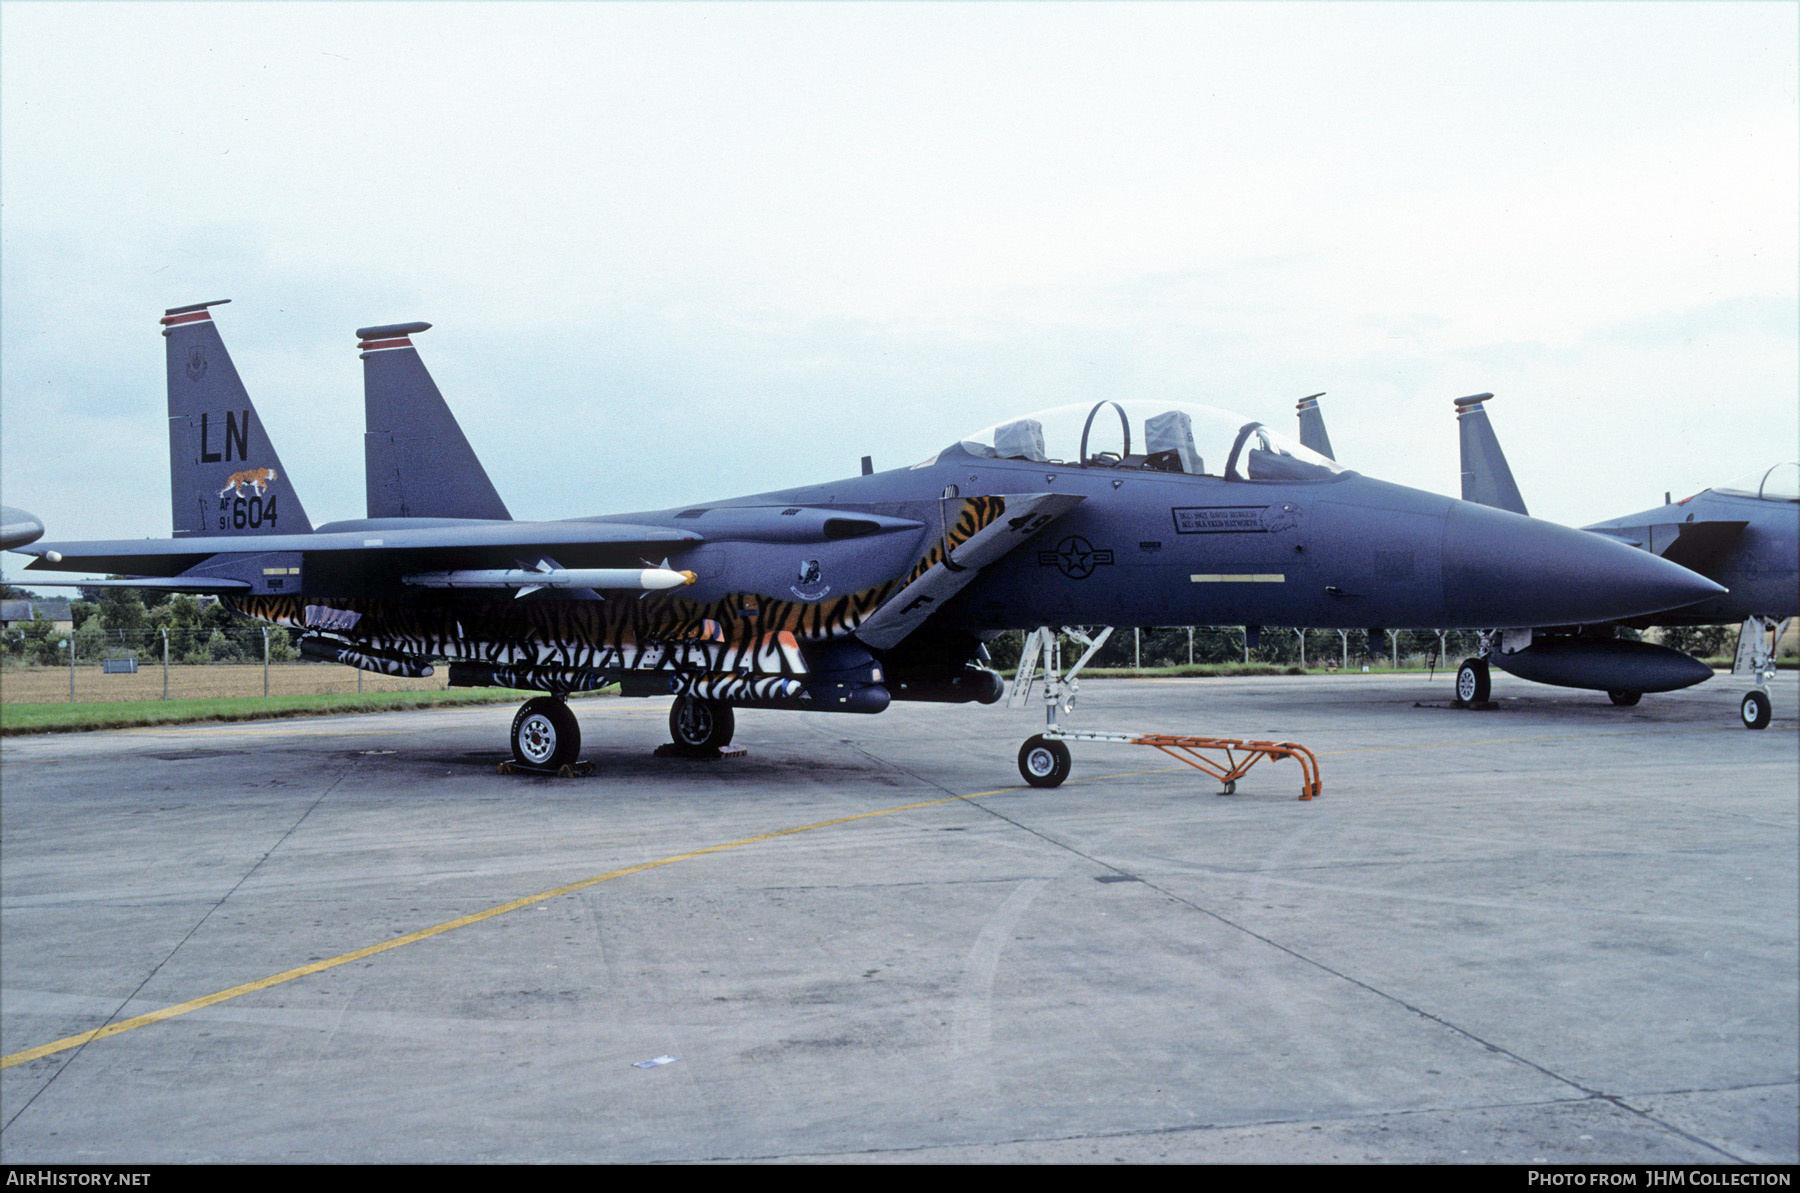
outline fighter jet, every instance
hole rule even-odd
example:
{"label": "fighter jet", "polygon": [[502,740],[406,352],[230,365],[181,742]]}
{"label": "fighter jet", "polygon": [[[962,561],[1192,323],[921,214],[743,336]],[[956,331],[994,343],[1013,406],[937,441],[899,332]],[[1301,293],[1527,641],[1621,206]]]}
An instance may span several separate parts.
{"label": "fighter jet", "polygon": [[[1615,636],[1618,629],[1729,624],[1741,626],[1734,672],[1757,678],[1739,705],[1746,728],[1766,728],[1773,712],[1767,685],[1773,677],[1775,646],[1790,619],[1800,613],[1800,464],[1788,461],[1677,501],[1666,500],[1661,507],[1593,524],[1584,529],[1675,562],[1725,586],[1728,591],[1686,607],[1600,623],[1492,629],[1484,636],[1482,653],[1460,664],[1457,683],[1458,698],[1469,704],[1489,699],[1491,665],[1522,678],[1552,685],[1604,691],[1615,705],[1636,706],[1643,694],[1679,690],[1712,677],[1711,667],[1683,653],[1663,646]],[[1454,399],[1458,419],[1462,499],[1526,516],[1526,506],[1485,410],[1491,392]],[[1320,437],[1325,432],[1315,399],[1302,401],[1302,431],[1311,417]]]}
{"label": "fighter jet", "polygon": [[1004,692],[983,645],[1003,631],[1056,625],[1273,624],[1366,628],[1568,624],[1641,616],[1718,595],[1721,587],[1672,562],[1606,538],[1364,477],[1244,416],[1184,402],[1105,401],[1026,414],[959,437],[917,464],[797,488],[656,510],[537,522],[511,521],[409,341],[425,324],[362,328],[369,518],[311,527],[230,360],[206,302],[165,313],[171,448],[172,539],[33,543],[31,571],[116,572],[136,587],[217,593],[236,612],[297,632],[303,653],[385,673],[422,676],[447,660],[450,684],[538,690],[513,719],[510,748],[520,766],[555,769],[576,759],[581,734],[564,698],[616,682],[625,696],[674,695],[670,728],[678,747],[710,751],[731,741],[735,708],[878,713],[895,700],[994,703]]}

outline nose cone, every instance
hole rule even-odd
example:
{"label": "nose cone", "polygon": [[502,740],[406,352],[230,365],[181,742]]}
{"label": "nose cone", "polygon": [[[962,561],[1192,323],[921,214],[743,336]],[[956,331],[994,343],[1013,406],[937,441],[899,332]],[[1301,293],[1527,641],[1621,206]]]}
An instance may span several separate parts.
{"label": "nose cone", "polygon": [[1606,537],[1471,503],[1457,501],[1446,517],[1443,546],[1443,584],[1447,610],[1463,625],[1473,627],[1542,626],[1602,623],[1681,607],[1725,592],[1725,588],[1676,564]]}
{"label": "nose cone", "polygon": [[44,532],[44,526],[36,517],[23,510],[14,507],[0,506],[0,549],[14,549],[28,544],[40,538]]}

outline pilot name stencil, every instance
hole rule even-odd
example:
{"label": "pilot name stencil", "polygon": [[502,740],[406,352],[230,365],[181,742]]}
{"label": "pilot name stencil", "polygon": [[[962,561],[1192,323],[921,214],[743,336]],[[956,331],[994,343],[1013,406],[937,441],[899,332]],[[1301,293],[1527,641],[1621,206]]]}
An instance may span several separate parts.
{"label": "pilot name stencil", "polygon": [[1285,503],[1278,506],[1175,507],[1171,509],[1175,529],[1178,534],[1264,533],[1294,529],[1299,523],[1299,507]]}

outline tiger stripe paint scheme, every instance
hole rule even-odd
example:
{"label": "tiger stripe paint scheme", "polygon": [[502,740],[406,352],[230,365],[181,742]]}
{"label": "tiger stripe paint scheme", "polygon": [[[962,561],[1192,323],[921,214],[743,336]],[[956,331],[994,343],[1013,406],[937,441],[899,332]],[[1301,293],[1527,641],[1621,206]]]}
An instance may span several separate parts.
{"label": "tiger stripe paint scheme", "polygon": [[[235,611],[372,657],[397,656],[424,662],[436,658],[519,670],[515,678],[530,678],[531,670],[585,672],[670,671],[690,676],[733,680],[718,699],[763,698],[753,681],[761,677],[795,677],[810,673],[802,645],[846,638],[888,600],[1006,513],[1004,496],[961,498],[955,519],[903,576],[856,592],[811,602],[736,592],[702,603],[667,592],[651,592],[638,599],[565,600],[474,597],[463,601],[423,604],[402,600],[233,595],[225,599]],[[546,690],[569,690],[570,676],[545,685]]]}

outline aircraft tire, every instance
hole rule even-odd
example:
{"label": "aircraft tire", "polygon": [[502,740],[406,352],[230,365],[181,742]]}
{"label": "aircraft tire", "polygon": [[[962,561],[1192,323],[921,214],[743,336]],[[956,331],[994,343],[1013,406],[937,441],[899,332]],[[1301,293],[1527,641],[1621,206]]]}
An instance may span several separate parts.
{"label": "aircraft tire", "polygon": [[1481,658],[1464,659],[1458,670],[1456,682],[1456,698],[1459,703],[1466,705],[1488,701],[1491,689],[1491,679],[1489,666],[1486,660]]}
{"label": "aircraft tire", "polygon": [[1629,691],[1609,691],[1608,696],[1613,705],[1623,707],[1629,707],[1638,704],[1641,698],[1641,693]]}
{"label": "aircraft tire", "polygon": [[1071,771],[1072,759],[1066,743],[1056,740],[1047,740],[1039,734],[1025,740],[1020,750],[1018,760],[1020,773],[1030,786],[1044,788],[1053,788],[1065,781]]}
{"label": "aircraft tire", "polygon": [[547,696],[534,698],[523,705],[515,716],[511,730],[511,748],[515,762],[534,769],[556,770],[575,761],[580,749],[580,730],[576,717],[563,700]]}
{"label": "aircraft tire", "polygon": [[1766,728],[1770,722],[1772,714],[1772,707],[1768,694],[1759,688],[1746,693],[1740,705],[1742,721],[1746,729],[1759,730]]}
{"label": "aircraft tire", "polygon": [[729,744],[735,732],[735,717],[731,706],[722,702],[683,695],[676,698],[671,708],[669,722],[672,739],[681,749],[699,752],[715,751]]}

